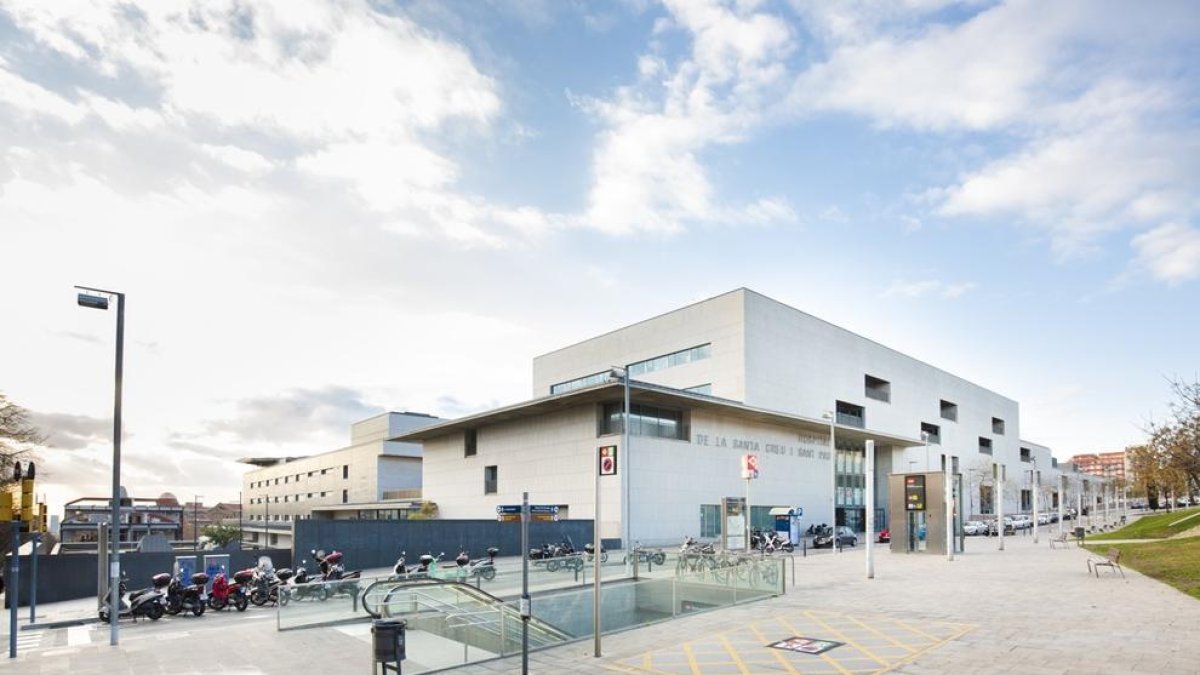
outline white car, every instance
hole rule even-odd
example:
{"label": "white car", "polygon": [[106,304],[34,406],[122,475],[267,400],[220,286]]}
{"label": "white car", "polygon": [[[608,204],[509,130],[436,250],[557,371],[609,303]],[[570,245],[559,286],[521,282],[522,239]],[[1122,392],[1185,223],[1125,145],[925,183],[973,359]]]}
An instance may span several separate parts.
{"label": "white car", "polygon": [[969,520],[971,521],[964,521],[963,528],[964,533],[969,536],[985,535],[988,533],[989,527],[987,523],[982,521]]}

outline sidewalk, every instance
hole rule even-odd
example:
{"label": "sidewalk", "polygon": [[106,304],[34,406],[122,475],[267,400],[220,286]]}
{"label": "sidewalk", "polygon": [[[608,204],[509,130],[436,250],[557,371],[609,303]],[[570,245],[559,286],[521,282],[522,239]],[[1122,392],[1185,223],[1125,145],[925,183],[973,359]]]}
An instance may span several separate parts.
{"label": "sidewalk", "polygon": [[[797,583],[780,598],[695,615],[603,637],[603,658],[594,658],[590,639],[530,655],[530,673],[771,673],[806,672],[1001,673],[1194,673],[1200,670],[1199,601],[1128,569],[1125,579],[1105,573],[1098,579],[1087,572],[1089,552],[1076,548],[1051,550],[1045,536],[1037,546],[1030,537],[1005,538],[1006,551],[997,551],[997,538],[968,538],[968,552],[952,563],[939,556],[892,554],[877,548],[875,580],[865,580],[863,547],[796,560]],[[107,646],[107,626],[92,626],[89,644],[31,651],[0,668],[19,673],[230,673],[365,672],[370,666],[370,642],[356,631],[327,628],[276,633],[271,611],[229,613],[123,625],[120,647]],[[797,635],[843,643],[822,655],[781,651],[764,646]],[[520,672],[519,656],[460,668],[454,672],[473,675]],[[421,655],[410,652],[414,665]]]}

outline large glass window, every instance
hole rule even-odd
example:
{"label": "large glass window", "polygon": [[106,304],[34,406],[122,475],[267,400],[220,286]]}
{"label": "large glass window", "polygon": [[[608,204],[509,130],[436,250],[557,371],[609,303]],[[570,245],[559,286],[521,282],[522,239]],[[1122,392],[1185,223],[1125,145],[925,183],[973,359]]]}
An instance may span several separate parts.
{"label": "large glass window", "polygon": [[711,344],[704,344],[669,354],[630,364],[629,369],[630,374],[634,376],[665,369],[671,367],[705,359],[711,357]]}
{"label": "large glass window", "polygon": [[[646,436],[682,440],[687,438],[683,412],[637,404],[633,404],[631,408],[630,434],[636,436]],[[623,403],[610,403],[603,406],[600,434],[622,434]]]}
{"label": "large glass window", "polygon": [[836,402],[837,423],[839,424],[861,428],[865,428],[865,409],[861,406],[841,401]]}
{"label": "large glass window", "polygon": [[720,536],[720,504],[702,504],[700,507],[700,530],[699,537],[704,538],[714,538]]}

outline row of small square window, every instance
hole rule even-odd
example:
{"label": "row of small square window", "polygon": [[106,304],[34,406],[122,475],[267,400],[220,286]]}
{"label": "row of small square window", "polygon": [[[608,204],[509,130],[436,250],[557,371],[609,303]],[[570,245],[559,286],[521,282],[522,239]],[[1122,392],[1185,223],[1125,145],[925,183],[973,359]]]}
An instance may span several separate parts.
{"label": "row of small square window", "polygon": [[[290,474],[285,476],[264,480],[251,482],[250,488],[258,488],[265,487],[269,485],[279,485],[282,477],[283,485],[292,482],[293,475]],[[311,478],[317,475],[326,475],[328,471],[336,470],[336,466],[324,469],[309,471],[306,475]],[[342,470],[342,479],[348,479],[348,473],[349,465],[343,465]],[[299,482],[305,473],[296,473],[294,477],[295,482]]]}
{"label": "row of small square window", "polygon": [[[282,502],[285,503],[303,501],[304,494],[296,494],[294,495],[282,495]],[[323,491],[319,493],[311,492],[307,494],[306,499],[323,498],[327,496],[327,492]],[[256,497],[250,499],[250,504],[260,504],[264,503],[264,497]],[[272,503],[281,503],[280,496],[274,496],[271,500]]]}
{"label": "row of small square window", "polygon": [[[866,398],[886,402],[892,402],[892,383],[870,375],[863,375]],[[838,400],[838,423],[854,426],[865,426],[866,420],[866,408]],[[959,405],[954,402],[941,399],[940,403],[942,415],[942,419],[947,419],[951,422],[959,422]],[[1004,436],[1004,420],[994,416],[991,420],[991,430],[992,434]],[[925,431],[926,424],[922,422],[922,431]],[[937,425],[927,424],[936,430]]]}

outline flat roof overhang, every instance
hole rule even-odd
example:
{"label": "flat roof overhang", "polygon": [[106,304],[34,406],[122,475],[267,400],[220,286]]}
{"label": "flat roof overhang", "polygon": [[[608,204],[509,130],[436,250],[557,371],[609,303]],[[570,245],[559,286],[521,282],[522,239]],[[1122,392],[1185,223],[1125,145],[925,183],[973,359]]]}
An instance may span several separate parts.
{"label": "flat roof overhang", "polygon": [[[623,386],[619,381],[600,384],[566,393],[544,397],[424,427],[388,440],[406,442],[421,442],[486,426],[516,421],[566,410],[583,405],[591,405],[623,399]],[[731,400],[633,381],[630,388],[631,402],[669,407],[686,407],[691,409],[708,410],[727,416],[749,421],[788,427],[816,435],[829,434],[830,421],[748,406]],[[877,444],[901,447],[924,446],[924,440],[837,424],[834,431],[838,439],[859,441],[874,440]]]}

